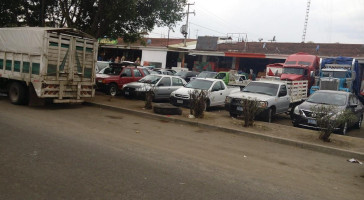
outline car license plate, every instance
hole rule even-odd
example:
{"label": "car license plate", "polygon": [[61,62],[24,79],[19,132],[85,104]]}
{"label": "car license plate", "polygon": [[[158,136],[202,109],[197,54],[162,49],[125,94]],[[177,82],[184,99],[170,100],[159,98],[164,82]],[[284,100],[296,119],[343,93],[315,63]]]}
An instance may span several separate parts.
{"label": "car license plate", "polygon": [[183,104],[183,100],[177,100],[178,105],[179,104]]}
{"label": "car license plate", "polygon": [[237,111],[243,111],[243,108],[239,106],[237,107]]}
{"label": "car license plate", "polygon": [[308,123],[311,124],[316,125],[317,123],[318,122],[314,119],[308,119]]}
{"label": "car license plate", "polygon": [[127,91],[125,91],[125,95],[129,95],[129,92]]}

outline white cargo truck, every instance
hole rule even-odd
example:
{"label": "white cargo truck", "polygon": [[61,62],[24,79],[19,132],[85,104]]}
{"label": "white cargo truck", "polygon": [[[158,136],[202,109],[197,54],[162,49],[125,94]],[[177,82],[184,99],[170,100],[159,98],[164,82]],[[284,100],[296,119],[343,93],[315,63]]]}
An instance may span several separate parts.
{"label": "white cargo truck", "polygon": [[76,103],[83,102],[85,98],[94,97],[95,93],[94,87],[95,83],[95,66],[97,55],[98,44],[96,39],[89,35],[80,31],[69,28],[51,28],[29,27],[20,27],[18,28],[0,28],[0,90],[7,93],[11,102],[15,104],[26,104],[30,98],[41,99],[49,99],[56,103]]}

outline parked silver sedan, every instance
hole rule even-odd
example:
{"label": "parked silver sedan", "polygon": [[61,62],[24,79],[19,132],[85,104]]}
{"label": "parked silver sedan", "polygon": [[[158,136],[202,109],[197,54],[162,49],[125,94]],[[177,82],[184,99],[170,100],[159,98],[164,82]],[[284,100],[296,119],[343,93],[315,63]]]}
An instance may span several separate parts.
{"label": "parked silver sedan", "polygon": [[154,94],[154,100],[169,99],[170,94],[174,91],[188,83],[183,79],[179,77],[169,75],[155,74],[150,74],[152,75],[148,75],[136,82],[129,83],[124,85],[123,88],[123,92],[124,96],[128,97],[145,98],[145,93],[150,90],[152,90]]}

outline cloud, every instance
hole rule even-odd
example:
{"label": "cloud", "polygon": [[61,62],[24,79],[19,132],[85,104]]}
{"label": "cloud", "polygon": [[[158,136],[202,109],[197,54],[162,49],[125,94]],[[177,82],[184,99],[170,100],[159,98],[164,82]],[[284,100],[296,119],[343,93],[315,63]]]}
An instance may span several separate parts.
{"label": "cloud", "polygon": [[[228,33],[247,33],[249,42],[252,40],[257,41],[260,37],[267,41],[275,36],[279,42],[301,42],[306,12],[307,0],[258,0],[254,1],[248,0],[226,0],[222,1],[212,0],[200,0],[190,7],[190,11],[196,10],[196,16],[190,15],[190,37],[194,38],[198,35],[222,36]],[[306,37],[306,41],[322,42],[359,43],[364,43],[364,4],[362,0],[318,0],[316,1],[311,1]],[[183,38],[179,32],[179,27],[186,22],[184,20],[175,27],[175,32],[170,34],[173,37]],[[168,29],[164,28],[160,28],[153,31],[167,35]]]}

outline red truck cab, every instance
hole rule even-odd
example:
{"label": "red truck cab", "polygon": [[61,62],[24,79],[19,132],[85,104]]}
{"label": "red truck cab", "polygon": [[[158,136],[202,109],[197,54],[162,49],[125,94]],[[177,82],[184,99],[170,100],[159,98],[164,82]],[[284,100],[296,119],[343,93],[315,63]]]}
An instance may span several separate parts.
{"label": "red truck cab", "polygon": [[99,89],[113,96],[117,95],[122,89],[122,88],[124,84],[137,81],[150,73],[148,71],[146,68],[144,68],[133,66],[128,66],[122,67],[118,66],[120,67],[111,67],[110,69],[110,73],[104,76],[96,78],[96,82],[98,89]]}
{"label": "red truck cab", "polygon": [[314,84],[315,78],[315,74],[317,74],[319,69],[319,57],[314,55],[311,55],[306,53],[298,52],[300,53],[293,54],[287,57],[286,61],[283,65],[283,70],[281,76],[281,80],[297,81],[298,80],[308,80],[308,88],[312,88],[310,87]]}

